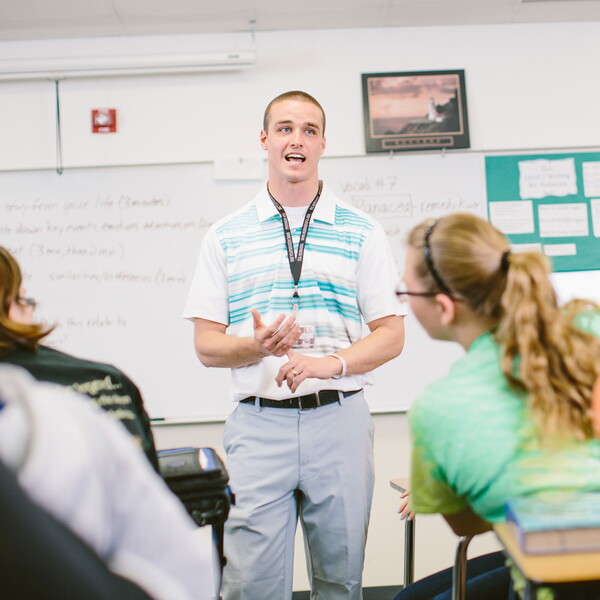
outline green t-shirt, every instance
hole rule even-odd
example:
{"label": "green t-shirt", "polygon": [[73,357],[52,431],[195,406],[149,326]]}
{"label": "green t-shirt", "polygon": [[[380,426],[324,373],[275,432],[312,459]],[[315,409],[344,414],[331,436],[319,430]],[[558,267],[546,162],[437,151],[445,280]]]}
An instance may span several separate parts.
{"label": "green t-shirt", "polygon": [[[504,520],[504,505],[508,498],[532,494],[544,490],[600,490],[600,442],[595,440],[567,444],[551,449],[541,447],[531,420],[527,417],[525,396],[510,389],[500,367],[500,349],[488,331],[475,340],[464,357],[455,362],[447,376],[429,385],[413,405],[409,414],[413,445],[411,495],[411,508],[414,512],[452,514],[468,506],[485,519],[493,523]],[[587,313],[577,320],[578,326],[600,337],[600,315]]]}

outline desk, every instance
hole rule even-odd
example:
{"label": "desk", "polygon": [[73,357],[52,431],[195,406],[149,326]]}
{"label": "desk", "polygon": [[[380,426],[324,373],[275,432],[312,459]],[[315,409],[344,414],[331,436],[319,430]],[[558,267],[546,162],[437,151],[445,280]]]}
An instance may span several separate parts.
{"label": "desk", "polygon": [[525,600],[536,598],[533,589],[540,584],[560,583],[593,580],[600,580],[600,552],[576,553],[567,553],[540,555],[526,554],[522,552],[512,526],[503,523],[494,525],[496,534],[506,551],[517,567],[528,581],[527,588],[525,592]]}
{"label": "desk", "polygon": [[[404,587],[405,587],[414,582],[414,556],[415,522],[414,518],[410,520],[405,520],[405,532],[404,555]],[[390,486],[394,489],[402,493],[407,490],[410,482],[409,478],[398,478],[390,480]]]}

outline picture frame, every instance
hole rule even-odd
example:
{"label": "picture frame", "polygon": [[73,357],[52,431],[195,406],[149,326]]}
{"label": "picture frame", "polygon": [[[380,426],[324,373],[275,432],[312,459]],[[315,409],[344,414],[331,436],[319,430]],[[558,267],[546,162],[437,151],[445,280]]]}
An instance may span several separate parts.
{"label": "picture frame", "polygon": [[385,152],[469,148],[470,144],[464,70],[442,70],[407,72],[362,74],[365,139],[366,152]]}

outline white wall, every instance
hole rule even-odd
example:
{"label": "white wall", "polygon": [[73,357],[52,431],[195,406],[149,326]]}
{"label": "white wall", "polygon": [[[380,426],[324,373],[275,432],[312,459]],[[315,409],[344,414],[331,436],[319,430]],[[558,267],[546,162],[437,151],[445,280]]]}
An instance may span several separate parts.
{"label": "white wall", "polygon": [[[64,167],[213,161],[219,157],[262,156],[257,140],[263,110],[270,98],[287,89],[305,89],[322,101],[328,116],[328,156],[360,155],[364,153],[361,81],[360,73],[465,68],[472,149],[485,151],[591,147],[599,144],[595,101],[600,95],[600,80],[593,71],[600,54],[600,23],[486,26],[267,33],[256,34],[257,65],[247,71],[170,77],[68,81],[60,83]],[[365,585],[387,585],[401,582],[402,528],[396,515],[397,495],[388,487],[389,478],[408,475],[409,442],[405,415],[376,415],[376,490],[365,572]],[[49,82],[0,83],[0,170],[53,168],[56,162],[54,84]],[[219,35],[0,43],[0,54],[3,58],[78,55],[102,55],[125,52],[144,53],[245,49],[251,46],[250,35]],[[437,517],[419,518],[417,530],[417,577],[452,563],[455,539]],[[159,447],[191,445],[213,446],[221,452],[221,424],[206,425],[184,425],[155,428]],[[91,135],[91,108],[112,107],[119,110],[119,134]],[[298,556],[295,589],[306,589],[303,561]],[[495,541],[488,536],[473,552],[497,547]]]}
{"label": "white wall", "polygon": [[[222,156],[261,156],[257,138],[265,103],[282,91],[299,88],[309,91],[321,101],[328,115],[328,156],[364,154],[361,84],[360,73],[465,68],[472,149],[487,150],[597,146],[598,142],[594,99],[599,96],[600,84],[591,67],[599,58],[600,23],[344,30],[256,34],[257,64],[248,71],[123,79],[65,81],[60,84],[64,166],[84,166],[209,161]],[[55,123],[54,86],[53,82],[0,83],[0,109],[2,128],[0,139],[0,169],[50,168],[55,165]],[[174,53],[192,50],[242,49],[251,46],[250,34],[171,37],[0,43],[0,56],[7,58],[73,54],[103,55],[127,51],[134,53]],[[112,107],[119,109],[119,134],[90,134],[91,108]]]}

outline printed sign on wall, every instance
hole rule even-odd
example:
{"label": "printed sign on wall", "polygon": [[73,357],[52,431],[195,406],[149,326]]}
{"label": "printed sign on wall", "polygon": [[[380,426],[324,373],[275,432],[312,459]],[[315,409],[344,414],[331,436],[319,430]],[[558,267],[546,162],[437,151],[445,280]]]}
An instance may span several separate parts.
{"label": "printed sign on wall", "polygon": [[586,153],[521,155],[486,157],[486,182],[489,217],[490,221],[508,236],[515,250],[530,248],[538,249],[551,258],[555,271],[576,271],[600,269],[600,152]]}

